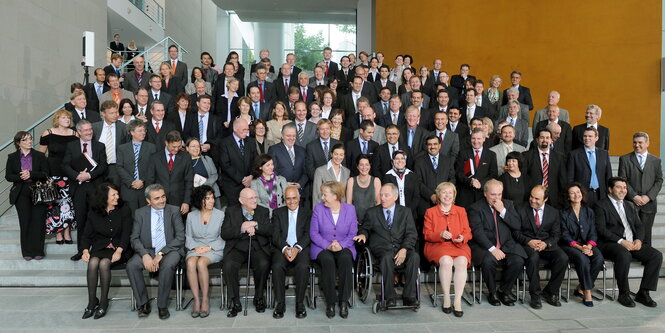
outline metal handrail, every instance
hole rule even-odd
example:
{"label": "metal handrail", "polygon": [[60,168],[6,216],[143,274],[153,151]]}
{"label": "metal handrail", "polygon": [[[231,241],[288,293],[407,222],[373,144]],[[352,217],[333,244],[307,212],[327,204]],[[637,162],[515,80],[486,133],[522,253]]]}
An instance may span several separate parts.
{"label": "metal handrail", "polygon": [[[156,23],[162,28],[165,28],[164,21],[164,8],[160,4],[153,0],[142,0],[138,1],[134,0],[129,0],[130,4],[131,3],[144,13],[149,18]],[[156,10],[151,9],[154,7]]]}
{"label": "metal handrail", "polygon": [[[175,45],[179,50],[179,60],[181,60],[183,55],[190,52],[183,47],[179,43],[169,36],[167,36],[158,42],[138,53],[136,56],[142,56],[147,59],[146,55],[149,55],[153,51],[159,47],[163,47],[163,51],[164,59],[168,56],[168,47],[171,45]],[[132,61],[131,59],[126,61],[118,68],[121,70],[128,66]],[[107,46],[107,51],[111,52],[115,52],[108,47]]]}

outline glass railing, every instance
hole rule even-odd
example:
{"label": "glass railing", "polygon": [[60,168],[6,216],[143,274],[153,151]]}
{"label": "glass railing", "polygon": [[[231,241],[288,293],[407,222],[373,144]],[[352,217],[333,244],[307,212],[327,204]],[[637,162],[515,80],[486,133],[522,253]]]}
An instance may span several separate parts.
{"label": "glass railing", "polygon": [[[121,71],[133,61],[127,58],[127,54],[130,52],[134,53],[138,52],[137,56],[143,56],[146,61],[145,67],[147,71],[152,69],[152,72],[158,72],[159,66],[162,62],[169,59],[168,49],[170,45],[175,45],[179,50],[179,59],[181,60],[184,54],[190,53],[187,50],[169,36],[168,36],[163,39],[162,40],[143,50],[119,52],[123,55],[125,60],[120,68]],[[108,48],[107,49],[107,62],[110,63],[111,54],[115,52]]]}

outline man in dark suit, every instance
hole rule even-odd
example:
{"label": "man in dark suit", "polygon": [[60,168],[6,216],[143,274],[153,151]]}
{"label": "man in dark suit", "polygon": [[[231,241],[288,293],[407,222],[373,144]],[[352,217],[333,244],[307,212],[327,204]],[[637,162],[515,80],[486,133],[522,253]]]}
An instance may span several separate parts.
{"label": "man in dark suit", "polygon": [[188,68],[186,63],[179,60],[179,48],[175,45],[170,45],[168,49],[169,57],[169,63],[171,67],[172,77],[180,82],[179,87],[185,87],[189,80],[189,76]]}
{"label": "man in dark suit", "polygon": [[560,147],[562,152],[566,154],[570,152],[572,148],[572,128],[568,122],[564,121],[560,118],[560,111],[559,107],[554,105],[555,106],[547,106],[547,119],[544,120],[537,123],[535,127],[533,127],[533,134],[535,138],[540,129],[547,128],[548,125],[553,123],[558,124],[560,128],[558,136],[552,132],[555,145],[554,149],[556,150],[558,144]]}
{"label": "man in dark suit", "polygon": [[[198,107],[197,103],[200,96],[207,95],[206,90],[206,80],[198,79],[194,81],[195,92],[189,95],[189,108],[185,110],[184,114],[180,112],[179,108],[177,105],[178,100],[175,103],[176,105],[166,117],[169,121],[173,122],[177,129],[182,132],[187,125],[182,123],[182,122],[190,112],[194,113],[198,112]],[[217,115],[214,110],[215,103],[211,95],[211,107],[209,111],[211,113]],[[173,119],[175,118],[179,118],[183,115],[183,119]],[[176,123],[180,121],[180,124]]]}
{"label": "man in dark suit", "polygon": [[325,68],[320,65],[318,65],[313,68],[313,75],[314,76],[309,79],[309,83],[308,85],[313,88],[316,89],[317,86],[325,86],[327,82],[326,81],[328,77],[324,74]]}
{"label": "man in dark suit", "polygon": [[298,89],[300,93],[299,100],[305,102],[307,106],[314,101],[314,88],[309,86],[309,77],[307,73],[301,72],[298,76]]}
{"label": "man in dark suit", "polygon": [[400,140],[400,130],[397,125],[389,124],[385,130],[387,142],[377,147],[373,155],[372,162],[372,175],[381,179],[382,179],[387,172],[392,169],[393,153],[400,150],[404,151],[408,157],[406,167],[413,171],[414,156],[413,158],[410,148]]}
{"label": "man in dark suit", "polygon": [[257,312],[264,312],[266,307],[264,292],[271,264],[272,249],[270,239],[273,232],[273,226],[270,220],[268,209],[257,205],[258,201],[257,194],[250,188],[244,188],[239,193],[239,204],[230,205],[226,210],[224,222],[221,231],[221,236],[226,242],[224,250],[223,273],[227,288],[227,294],[230,301],[227,317],[235,317],[242,309],[239,292],[239,271],[249,259],[254,276],[255,293],[253,302]]}
{"label": "man in dark suit", "polygon": [[146,141],[155,145],[158,151],[163,149],[166,136],[169,132],[176,129],[172,122],[165,121],[164,118],[166,112],[164,103],[155,100],[150,106],[149,112],[151,116],[149,121],[146,124]]}
{"label": "man in dark suit", "polygon": [[519,101],[519,89],[514,87],[510,87],[512,88],[507,89],[504,96],[507,96],[507,100],[506,104],[499,107],[498,119],[506,119],[508,116],[508,101],[514,100],[514,101],[518,102],[518,110],[519,118],[523,120],[527,123],[527,128],[529,123],[529,106]]}
{"label": "man in dark suit", "polygon": [[[434,135],[439,138],[441,145],[440,150],[443,155],[450,156],[454,162],[459,153],[460,148],[460,144],[459,140],[458,135],[447,128],[448,124],[448,114],[442,111],[438,111],[433,114],[434,120],[434,124],[435,130],[431,132],[431,135]],[[425,146],[424,149],[428,149]]]}
{"label": "man in dark suit", "polygon": [[584,143],[584,147],[576,149],[571,152],[567,162],[568,180],[571,182],[578,182],[585,186],[587,191],[586,202],[591,207],[599,200],[603,198],[607,195],[607,182],[612,176],[612,170],[608,152],[602,149],[596,148],[595,144],[598,139],[597,131],[592,127],[585,130],[583,139]]}
{"label": "man in dark suit", "polygon": [[223,138],[217,137],[218,144],[214,145],[218,151],[218,157],[216,163],[220,169],[219,186],[227,197],[229,205],[237,204],[240,191],[245,187],[249,187],[252,179],[251,172],[251,166],[253,161],[257,154],[255,142],[249,136],[249,126],[246,120],[240,118],[233,122],[233,134]]}
{"label": "man in dark suit", "polygon": [[379,68],[379,73],[380,77],[375,81],[374,80],[374,85],[376,89],[377,95],[380,95],[380,91],[385,88],[389,89],[390,95],[394,95],[397,94],[397,88],[395,82],[389,80],[390,70],[387,65],[384,65]]}
{"label": "man in dark suit", "polygon": [[295,103],[294,110],[294,114],[295,118],[293,122],[296,128],[297,134],[295,144],[305,149],[306,145],[316,139],[316,125],[311,122],[307,120],[307,109],[306,105],[303,101],[299,101]]}
{"label": "man in dark suit", "polygon": [[248,95],[250,98],[250,114],[252,115],[257,119],[261,119],[266,122],[271,120],[271,104],[266,102],[261,102],[261,94],[258,86],[252,86],[248,88]]}
{"label": "man in dark suit", "polygon": [[609,151],[609,140],[610,134],[608,128],[603,126],[598,123],[602,114],[602,109],[598,106],[593,104],[588,106],[585,115],[586,123],[581,124],[574,127],[572,132],[573,138],[572,149],[578,148],[584,145],[583,138],[584,130],[589,127],[597,128],[599,139],[596,143],[596,147]]}
{"label": "man in dark suit", "polygon": [[[402,95],[402,110],[404,113],[409,106],[413,106],[417,108],[420,114],[420,118],[419,125],[423,128],[428,131],[432,131],[434,129],[433,122],[433,117],[430,112],[427,106],[429,102],[429,98],[420,90],[416,89]],[[409,97],[409,101],[405,101],[405,97]],[[428,98],[426,102],[424,98]]]}
{"label": "man in dark suit", "polygon": [[416,106],[409,106],[405,112],[406,125],[400,129],[400,136],[402,140],[411,150],[413,154],[413,158],[424,152],[423,147],[423,143],[428,133],[429,132],[419,125],[420,121],[420,112]]}
{"label": "man in dark suit", "polygon": [[[425,92],[424,87],[421,86],[421,82],[419,76],[412,76],[408,83],[411,89],[411,91],[401,94],[400,97],[402,100],[403,111],[410,105],[415,105],[422,109],[428,110],[430,103],[430,98]],[[416,103],[413,98],[413,94],[417,91],[422,92],[419,98]]]}
{"label": "man in dark suit", "polygon": [[150,156],[156,152],[156,146],[149,142],[144,141],[146,136],[146,124],[138,119],[130,121],[127,125],[127,129],[131,137],[130,141],[121,145],[117,149],[117,163],[116,170],[120,181],[121,187],[120,195],[123,200],[130,208],[133,215],[139,207],[146,205],[145,198],[143,191],[146,185],[146,180],[149,170]]}
{"label": "man in dark suit", "polygon": [[348,128],[354,116],[357,118],[358,112],[357,101],[362,97],[362,93],[363,81],[361,77],[357,76],[352,79],[351,88],[349,94],[344,95],[339,98],[339,107],[345,110],[345,124]]}
{"label": "man in dark suit", "polygon": [[146,122],[151,118],[150,109],[150,105],[148,104],[149,98],[148,88],[144,88],[140,87],[142,88],[138,88],[134,94],[136,105],[137,113],[136,118]]}
{"label": "man in dark suit", "polygon": [[476,80],[474,76],[468,74],[471,67],[467,64],[462,64],[460,67],[460,74],[456,74],[451,77],[450,85],[455,88],[459,90],[463,90],[467,87],[464,86],[464,82],[468,79],[472,79]]}
{"label": "man in dark suit", "polygon": [[454,106],[450,106],[448,110],[448,122],[447,127],[452,132],[458,135],[459,140],[460,144],[460,149],[464,143],[470,141],[470,130],[467,122],[461,121],[461,111],[458,107]]}
{"label": "man in dark suit", "polygon": [[463,122],[468,123],[474,118],[478,118],[489,117],[489,114],[486,108],[475,105],[476,97],[476,93],[474,89],[466,89],[466,106],[461,114],[461,118]]}
{"label": "man in dark suit", "polygon": [[154,74],[150,76],[149,84],[150,88],[148,94],[148,105],[152,105],[153,101],[159,101],[163,103],[166,108],[165,110],[170,113],[174,108],[174,103],[173,98],[170,94],[161,91],[162,85],[161,76]]}
{"label": "man in dark suit", "polygon": [[416,158],[414,164],[414,171],[420,176],[422,181],[431,192],[430,195],[435,194],[435,190],[438,185],[443,182],[448,182],[455,183],[455,158],[445,153],[441,150],[441,143],[439,137],[434,135],[429,135],[426,139],[426,144],[427,154],[423,154]]}
{"label": "man in dark suit", "polygon": [[285,311],[285,280],[288,268],[293,268],[296,287],[296,318],[305,318],[307,314],[303,301],[307,290],[308,278],[310,263],[310,241],[309,228],[311,216],[311,212],[306,206],[300,207],[300,195],[298,189],[294,187],[289,187],[284,190],[284,196],[286,203],[286,207],[281,207],[273,211],[272,220],[273,231],[272,242],[275,248],[272,257],[272,267],[273,287],[275,292],[276,306],[272,316],[277,319],[282,318]]}
{"label": "man in dark suit", "polygon": [[362,82],[361,95],[369,100],[371,104],[378,101],[378,96],[375,88],[372,82],[367,81],[368,73],[368,69],[364,66],[358,66],[354,68],[355,75],[360,77],[364,80]]}
{"label": "man in dark suit", "polygon": [[381,186],[380,195],[381,204],[368,209],[362,223],[359,227],[358,234],[353,240],[363,243],[367,242],[371,252],[378,262],[385,286],[383,298],[386,302],[386,307],[392,307],[396,305],[396,299],[397,295],[394,288],[394,268],[403,267],[405,276],[404,289],[402,296],[404,306],[418,306],[416,282],[418,275],[418,270],[420,259],[415,247],[418,239],[418,235],[413,217],[409,208],[396,204],[399,197],[397,186],[391,183]]}
{"label": "man in dark suit", "polygon": [[431,106],[429,111],[431,115],[439,111],[445,112],[447,113],[449,108],[458,105],[455,101],[450,98],[450,92],[445,89],[437,90],[435,95],[436,99],[434,99],[430,102]]}
{"label": "man in dark suit", "polygon": [[379,101],[371,105],[375,111],[377,115],[377,123],[380,123],[381,127],[388,123],[391,123],[392,121],[390,118],[390,103],[391,93],[389,88],[385,87],[379,90],[378,93],[379,97]]}
{"label": "man in dark suit", "polygon": [[494,152],[484,147],[485,135],[482,129],[474,129],[471,135],[471,147],[460,151],[455,166],[458,192],[457,197],[457,201],[459,205],[466,208],[482,198],[484,184],[491,179],[497,178],[497,160]]}
{"label": "man in dark suit", "polygon": [[640,219],[644,227],[644,243],[651,245],[652,228],[657,209],[657,197],[661,189],[663,183],[663,179],[661,165],[661,160],[657,157],[648,153],[649,141],[649,137],[647,133],[643,132],[638,132],[633,135],[633,145],[634,151],[620,157],[619,162],[618,176],[628,179],[628,192],[627,196],[637,207]]}
{"label": "man in dark suit", "polygon": [[370,159],[379,145],[376,141],[372,140],[374,133],[375,127],[372,121],[368,120],[364,120],[360,125],[359,134],[357,138],[346,143],[346,165],[350,170],[352,176],[358,175],[358,170],[356,166],[356,159],[362,154],[368,155]]}
{"label": "man in dark suit", "polygon": [[341,141],[331,138],[331,132],[332,124],[330,120],[326,119],[323,119],[318,122],[317,126],[318,138],[307,144],[306,149],[305,171],[309,179],[313,179],[316,168],[326,164],[330,160],[332,147]]}
{"label": "man in dark suit", "polygon": [[514,142],[524,147],[528,146],[529,133],[528,122],[523,119],[519,117],[519,103],[515,100],[509,100],[507,105],[508,112],[507,117],[503,118],[499,118],[494,124],[494,128],[497,129],[502,126],[507,124],[512,126],[515,134],[514,138]]}
{"label": "man in dark suit", "polygon": [[297,137],[296,126],[292,123],[287,123],[282,129],[282,142],[269,147],[268,154],[272,156],[274,164],[274,169],[275,173],[286,178],[289,185],[303,190],[309,179],[306,167],[306,149],[296,144],[296,135]]}
{"label": "man in dark suit", "polygon": [[114,52],[111,56],[111,64],[107,65],[104,69],[105,73],[107,76],[112,73],[116,75],[119,79],[121,77],[120,68],[122,64],[123,60],[123,56],[119,54],[115,53]]}
{"label": "man in dark suit", "polygon": [[329,47],[325,47],[323,51],[323,58],[324,58],[322,62],[325,63],[325,73],[324,73],[326,77],[335,77],[338,70],[338,64],[331,60],[332,54],[332,49]]}
{"label": "man in dark suit", "polygon": [[145,70],[145,61],[143,56],[137,56],[132,59],[134,70],[123,74],[124,81],[123,83],[124,89],[125,89],[133,93],[135,93],[139,87],[149,88],[149,74]]}
{"label": "man in dark suit", "polygon": [[251,87],[255,86],[259,88],[260,101],[264,103],[268,103],[271,105],[277,100],[277,96],[275,90],[274,84],[266,80],[268,73],[268,69],[261,64],[257,68],[257,79],[251,82],[247,85],[247,89],[248,93]]}
{"label": "man in dark suit", "polygon": [[[561,234],[561,217],[559,211],[546,203],[548,199],[548,191],[543,185],[537,185],[530,191],[529,204],[517,208],[521,224],[521,228],[514,232],[515,240],[522,245],[527,255],[526,270],[529,280],[530,306],[535,309],[542,309],[541,295],[549,305],[558,307],[562,305],[557,297],[560,287],[565,275],[568,263],[568,256],[558,245]],[[545,260],[549,265],[551,272],[549,281],[545,288],[541,291],[539,268],[541,260]]]}
{"label": "man in dark suit", "polygon": [[[406,123],[406,119],[404,114],[401,110],[401,100],[398,95],[394,94],[395,95],[390,96],[388,102],[388,111],[383,114],[377,118],[377,124],[385,128],[392,123],[400,128],[405,127]],[[374,104],[375,105],[374,110],[379,110],[383,109],[383,100]],[[386,93],[387,89],[383,88],[381,93]],[[380,109],[375,108],[380,106]]]}
{"label": "man in dark suit", "polygon": [[[235,70],[234,64],[229,62],[224,64],[223,68],[223,72],[219,74],[214,86],[213,87],[213,95],[216,100],[221,96],[226,94],[228,81],[232,78],[234,78]],[[244,79],[235,79],[238,80],[238,89],[236,92],[238,96],[244,96],[245,92]]]}
{"label": "man in dark suit", "polygon": [[507,94],[508,89],[513,88],[517,88],[519,91],[519,96],[518,101],[523,104],[527,105],[529,110],[533,110],[534,107],[530,91],[530,89],[524,86],[520,85],[521,77],[522,79],[522,72],[515,70],[511,74],[511,82],[512,86],[503,92],[503,98],[502,105],[504,105],[508,102],[509,98]]}
{"label": "man in dark suit", "polygon": [[[89,203],[97,185],[105,178],[108,168],[107,164],[104,144],[93,139],[93,131],[91,123],[86,120],[80,120],[76,125],[77,133],[80,139],[68,143],[64,154],[62,169],[65,175],[71,180],[70,187],[73,200],[75,216],[78,230],[85,230]],[[82,246],[83,232],[78,232],[77,238],[78,252],[70,258],[75,261],[80,261],[83,249]],[[80,96],[84,96],[82,92]]]}
{"label": "man in dark suit", "polygon": [[288,91],[290,87],[298,87],[298,74],[300,73],[300,69],[298,67],[298,73],[292,72],[292,67],[289,63],[284,63],[280,68],[280,73],[277,78],[273,83],[275,84],[275,89],[278,100],[283,101],[288,100]]}
{"label": "man in dark suit", "polygon": [[105,79],[106,75],[102,68],[97,68],[94,72],[95,79],[95,83],[88,83],[84,88],[87,104],[88,109],[95,111],[99,111],[99,105],[100,107],[99,99],[103,93],[107,92],[111,88],[106,84]]}
{"label": "man in dark suit", "polygon": [[[511,200],[502,200],[503,185],[500,181],[492,179],[487,182],[484,187],[484,198],[478,201],[469,207],[468,216],[473,238],[469,243],[472,253],[472,259],[474,267],[480,265],[482,274],[488,290],[488,300],[491,305],[498,306],[502,303],[508,306],[513,306],[516,299],[512,294],[512,287],[523,268],[524,262],[527,256],[523,248],[512,238],[512,233],[520,229],[520,219]],[[496,269],[499,265],[503,267],[501,282],[501,286],[497,289],[495,282]]]}
{"label": "man in dark suit", "polygon": [[209,112],[212,104],[212,98],[208,95],[203,95],[198,98],[197,105],[198,112],[194,113],[190,113],[186,116],[189,118],[185,121],[191,125],[187,126],[183,132],[183,139],[185,142],[191,138],[196,138],[201,144],[201,152],[209,156],[212,152],[212,146],[215,138],[220,135],[222,124],[215,115]]}
{"label": "man in dark suit", "polygon": [[92,123],[101,121],[101,118],[98,112],[87,109],[87,102],[86,97],[84,92],[80,91],[77,91],[71,94],[70,102],[73,106],[74,110],[72,113],[72,119],[73,125],[76,125],[80,120],[84,119]]}
{"label": "man in dark suit", "polygon": [[639,217],[638,212],[633,203],[625,200],[628,190],[627,179],[620,177],[612,177],[608,183],[608,197],[602,199],[595,205],[595,213],[598,238],[598,247],[606,259],[614,262],[614,275],[616,279],[619,291],[618,302],[627,307],[634,307],[635,303],[631,297],[628,276],[630,265],[633,259],[640,261],[644,266],[640,287],[634,300],[648,307],[656,307],[657,303],[650,298],[649,291],[656,291],[658,283],[659,272],[662,265],[662,253],[644,242],[644,227]]}
{"label": "man in dark suit", "polygon": [[110,42],[109,48],[115,53],[121,54],[126,51],[124,44],[120,42],[120,35],[116,33],[115,35],[114,33],[114,40]]}
{"label": "man in dark suit", "polygon": [[526,176],[529,187],[540,185],[545,186],[549,191],[549,200],[551,205],[556,208],[560,208],[559,198],[568,181],[564,156],[560,153],[551,149],[551,132],[545,129],[540,131],[536,140],[537,145],[536,149],[531,149],[521,154],[524,160],[521,168],[522,174]]}
{"label": "man in dark suit", "polygon": [[350,67],[350,61],[348,56],[343,56],[340,58],[340,62],[341,68],[337,72],[335,77],[338,82],[338,96],[347,95],[350,91],[350,84],[355,76],[355,72]]}
{"label": "man in dark suit", "polygon": [[150,303],[144,279],[143,270],[147,270],[152,273],[158,272],[158,279],[159,283],[157,298],[158,313],[160,319],[167,319],[170,315],[168,309],[169,294],[171,290],[176,267],[185,254],[185,230],[181,215],[178,207],[167,204],[166,192],[162,184],[153,184],[146,187],[145,196],[148,205],[136,210],[130,241],[135,253],[127,264],[126,269],[138,308],[138,318],[147,317],[151,311]]}
{"label": "man in dark suit", "polygon": [[93,132],[93,140],[101,142],[105,145],[105,150],[108,167],[107,179],[116,186],[120,186],[120,181],[118,177],[116,169],[117,157],[117,147],[125,143],[129,140],[127,131],[124,123],[117,121],[118,117],[118,105],[113,101],[109,100],[102,103],[101,108],[101,116],[103,120],[92,124]]}
{"label": "man in dark suit", "polygon": [[180,150],[182,146],[182,138],[177,131],[173,130],[166,134],[165,139],[165,150],[158,148],[156,152],[151,156],[146,179],[148,184],[160,183],[164,186],[169,204],[178,207],[183,215],[189,212],[189,208],[193,186],[193,180],[194,176],[190,157],[187,153]]}

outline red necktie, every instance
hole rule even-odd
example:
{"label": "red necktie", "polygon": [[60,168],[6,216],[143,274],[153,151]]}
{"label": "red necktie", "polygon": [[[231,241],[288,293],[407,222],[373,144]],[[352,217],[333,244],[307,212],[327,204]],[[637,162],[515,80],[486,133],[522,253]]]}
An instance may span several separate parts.
{"label": "red necktie", "polygon": [[546,187],[548,187],[548,174],[549,164],[547,160],[547,153],[542,153],[543,158],[542,159],[542,167],[543,181],[542,185]]}
{"label": "red necktie", "polygon": [[168,168],[170,173],[172,171],[174,162],[173,157],[174,155],[170,153],[169,154]]}
{"label": "red necktie", "polygon": [[478,168],[480,161],[480,150],[476,149],[475,152],[475,157],[474,159],[475,167]]}
{"label": "red necktie", "polygon": [[326,61],[326,68],[325,75],[328,76],[329,70],[329,61]]}
{"label": "red necktie", "polygon": [[155,121],[155,129],[156,133],[159,133],[160,130],[159,121]]}
{"label": "red necktie", "polygon": [[491,209],[493,213],[493,217],[495,226],[496,238],[496,248],[501,248],[501,245],[499,233],[499,228],[498,224],[497,213],[495,209],[491,208]]}
{"label": "red necktie", "polygon": [[260,95],[260,100],[261,102],[265,102],[263,86],[264,85],[263,83],[259,83]]}
{"label": "red necktie", "polygon": [[307,88],[303,88],[302,93],[303,97],[303,101],[305,101],[306,103],[307,99],[307,92],[306,94]]}
{"label": "red necktie", "polygon": [[538,212],[539,214],[539,209],[534,209],[535,213],[535,217],[534,215],[535,220],[535,224],[537,229],[540,227],[541,223],[540,218]]}

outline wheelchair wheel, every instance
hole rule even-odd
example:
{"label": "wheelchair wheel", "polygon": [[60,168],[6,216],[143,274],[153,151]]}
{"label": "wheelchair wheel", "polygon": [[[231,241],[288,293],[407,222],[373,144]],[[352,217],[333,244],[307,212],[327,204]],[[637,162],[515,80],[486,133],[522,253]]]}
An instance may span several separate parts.
{"label": "wheelchair wheel", "polygon": [[372,287],[372,278],[373,274],[372,263],[372,258],[369,249],[365,248],[358,256],[356,268],[356,283],[358,295],[360,300],[365,303]]}
{"label": "wheelchair wheel", "polygon": [[373,303],[372,308],[372,312],[373,314],[377,314],[379,310],[379,301],[377,300],[376,299]]}

